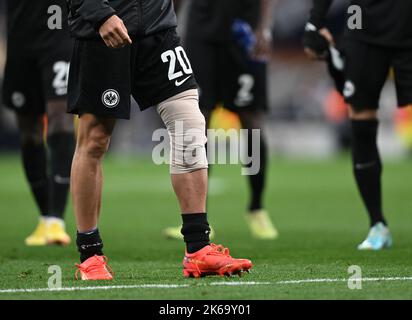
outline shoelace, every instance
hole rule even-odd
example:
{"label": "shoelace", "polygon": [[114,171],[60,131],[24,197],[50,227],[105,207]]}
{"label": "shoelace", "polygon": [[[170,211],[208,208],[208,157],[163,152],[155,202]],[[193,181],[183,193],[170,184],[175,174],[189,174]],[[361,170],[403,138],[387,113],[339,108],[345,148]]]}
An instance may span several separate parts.
{"label": "shoelace", "polygon": [[222,255],[226,256],[231,257],[230,254],[230,250],[227,248],[221,245],[217,245],[213,243],[210,244],[211,248],[212,246],[212,251],[211,249],[210,254],[215,255]]}
{"label": "shoelace", "polygon": [[84,267],[80,264],[75,264],[75,265],[77,268],[75,275],[76,280],[78,280],[78,275],[80,271],[87,273],[92,272],[96,269],[100,268],[102,264],[106,268],[110,274],[114,275],[114,273],[113,271],[107,263],[109,259],[105,256],[102,256],[103,260],[104,261],[99,261],[99,263],[94,264],[87,267]]}
{"label": "shoelace", "polygon": [[[212,255],[223,256],[221,255],[231,258],[229,249],[224,247],[221,245],[217,245],[213,243],[211,243],[210,246],[212,249],[208,254]],[[194,265],[198,273],[201,274],[201,271],[197,263],[194,264]]]}

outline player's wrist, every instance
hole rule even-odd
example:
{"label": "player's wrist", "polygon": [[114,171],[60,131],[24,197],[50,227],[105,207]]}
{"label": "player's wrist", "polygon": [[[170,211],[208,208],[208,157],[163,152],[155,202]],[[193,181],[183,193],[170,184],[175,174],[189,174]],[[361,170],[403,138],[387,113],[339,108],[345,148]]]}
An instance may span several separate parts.
{"label": "player's wrist", "polygon": [[114,12],[110,12],[112,13],[109,13],[105,16],[100,19],[99,20],[94,26],[95,30],[99,31],[99,32],[101,31],[101,27],[110,19],[117,14]]}

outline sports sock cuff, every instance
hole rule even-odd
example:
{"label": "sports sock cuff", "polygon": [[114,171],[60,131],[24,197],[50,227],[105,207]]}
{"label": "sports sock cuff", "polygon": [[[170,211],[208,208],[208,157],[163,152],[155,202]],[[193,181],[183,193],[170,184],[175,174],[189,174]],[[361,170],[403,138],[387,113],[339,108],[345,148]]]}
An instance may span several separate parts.
{"label": "sports sock cuff", "polygon": [[99,231],[98,232],[98,227],[95,227],[89,230],[80,232],[78,231],[77,230],[77,234],[86,234],[84,235],[90,234],[96,232],[98,233]]}
{"label": "sports sock cuff", "polygon": [[91,232],[83,233],[77,232],[77,237],[76,242],[80,255],[80,259],[82,263],[89,258],[95,255],[103,255],[102,248],[103,250],[103,242],[100,236],[98,228],[95,229],[90,231]]}
{"label": "sports sock cuff", "polygon": [[195,222],[208,223],[207,218],[207,213],[188,213],[186,214],[182,214],[182,217],[183,223],[190,223]]}
{"label": "sports sock cuff", "polygon": [[207,213],[198,213],[196,214],[182,214],[183,225],[181,231],[189,253],[192,253],[197,251],[208,245],[210,241],[209,237],[210,233],[210,227],[207,220]]}

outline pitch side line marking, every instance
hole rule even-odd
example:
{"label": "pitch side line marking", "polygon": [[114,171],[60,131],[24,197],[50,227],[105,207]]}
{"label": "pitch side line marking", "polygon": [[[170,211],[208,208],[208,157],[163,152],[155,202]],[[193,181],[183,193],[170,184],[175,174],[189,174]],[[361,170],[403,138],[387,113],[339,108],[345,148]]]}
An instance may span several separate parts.
{"label": "pitch side line marking", "polygon": [[233,282],[223,281],[221,282],[212,282],[208,284],[204,284],[204,286],[240,286],[245,285],[243,286],[264,285],[271,285],[275,283],[270,282],[257,282],[253,281],[247,282],[248,281],[240,282]]}
{"label": "pitch side line marking", "polygon": [[[312,279],[290,280],[271,282],[256,282],[252,281],[248,282],[212,282],[208,284],[188,285],[190,284],[153,284],[131,285],[96,286],[82,287],[66,287],[53,289],[47,288],[9,289],[0,289],[0,293],[25,293],[48,292],[60,292],[83,291],[111,290],[122,289],[171,289],[186,288],[204,286],[240,286],[275,285],[306,284],[304,283],[322,283],[343,282],[347,282],[349,279],[339,278],[322,278],[320,279]],[[362,278],[362,281],[368,282],[391,281],[412,281],[412,277],[378,277],[372,278]]]}
{"label": "pitch side line marking", "polygon": [[160,288],[160,289],[164,288],[168,289],[179,288],[186,288],[191,286],[189,285],[176,285],[148,284],[141,285],[125,285],[103,286],[77,287],[65,287],[53,289],[49,288],[39,288],[17,289],[4,289],[0,290],[0,293],[22,293],[45,292],[57,292],[78,291],[86,291],[103,290],[126,289],[152,288]]}
{"label": "pitch side line marking", "polygon": [[[291,280],[279,281],[275,283],[278,284],[294,284],[313,283],[320,283],[341,282],[346,282],[350,279],[338,278],[325,278],[323,279],[313,279]],[[362,281],[368,282],[389,281],[412,281],[412,277],[367,277],[359,279]]]}

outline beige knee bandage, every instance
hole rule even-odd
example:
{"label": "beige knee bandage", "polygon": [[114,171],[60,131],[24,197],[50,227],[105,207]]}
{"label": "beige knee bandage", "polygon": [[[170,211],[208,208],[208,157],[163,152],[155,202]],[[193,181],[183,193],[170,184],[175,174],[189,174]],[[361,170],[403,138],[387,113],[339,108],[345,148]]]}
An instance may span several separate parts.
{"label": "beige knee bandage", "polygon": [[182,174],[208,168],[208,164],[205,145],[207,141],[206,134],[206,122],[204,117],[199,108],[199,98],[197,90],[189,90],[172,97],[164,101],[157,106],[157,111],[161,117],[168,131],[170,138],[170,170],[172,174]]}

